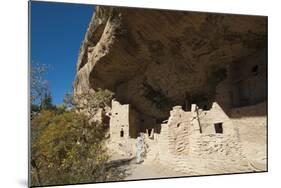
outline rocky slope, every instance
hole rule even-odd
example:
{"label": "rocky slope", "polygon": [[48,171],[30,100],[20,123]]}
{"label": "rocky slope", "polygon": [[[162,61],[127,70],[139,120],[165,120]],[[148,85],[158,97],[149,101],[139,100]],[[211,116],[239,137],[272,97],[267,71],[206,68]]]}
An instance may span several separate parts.
{"label": "rocky slope", "polygon": [[129,8],[97,6],[81,47],[77,65],[77,74],[74,86],[74,90],[76,94],[92,89],[102,88],[111,90],[115,93],[115,97],[122,103],[130,103],[141,113],[160,119],[167,119],[170,108],[176,105],[182,105],[186,99],[192,102],[214,98],[216,85],[226,77],[228,64],[238,62],[242,58],[248,56],[265,47],[267,42],[267,17],[261,17],[203,13]]}

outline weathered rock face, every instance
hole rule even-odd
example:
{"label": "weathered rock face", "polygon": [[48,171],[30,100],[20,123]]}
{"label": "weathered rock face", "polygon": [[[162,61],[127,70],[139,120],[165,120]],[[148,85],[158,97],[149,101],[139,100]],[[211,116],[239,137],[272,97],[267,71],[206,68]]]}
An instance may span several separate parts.
{"label": "weathered rock face", "polygon": [[188,12],[112,7],[105,7],[97,6],[84,40],[81,47],[77,67],[77,74],[74,86],[75,94],[86,90],[99,88],[108,89],[114,92],[117,99],[123,103],[131,103],[138,112],[163,120],[169,116],[169,110],[176,105],[183,105],[187,99],[190,103],[197,103],[201,100],[213,100],[216,94],[216,86],[226,78],[228,66],[267,47],[267,18],[265,17]]}

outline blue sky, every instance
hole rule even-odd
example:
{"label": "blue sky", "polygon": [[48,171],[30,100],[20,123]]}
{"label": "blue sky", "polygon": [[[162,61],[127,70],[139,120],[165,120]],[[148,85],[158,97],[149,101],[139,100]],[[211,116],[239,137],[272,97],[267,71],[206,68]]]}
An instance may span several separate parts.
{"label": "blue sky", "polygon": [[48,81],[52,96],[53,96],[53,103],[56,104],[62,103],[65,92],[72,91],[72,84],[74,80],[76,71],[76,64],[81,43],[83,39],[95,7],[92,5],[75,4],[59,3],[41,2],[31,1],[31,61],[42,63],[51,67],[45,75],[45,79]]}

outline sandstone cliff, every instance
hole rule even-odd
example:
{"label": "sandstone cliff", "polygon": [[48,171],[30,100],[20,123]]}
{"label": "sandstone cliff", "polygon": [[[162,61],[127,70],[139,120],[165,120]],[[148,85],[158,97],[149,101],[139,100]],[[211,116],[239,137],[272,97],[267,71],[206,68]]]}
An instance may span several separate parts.
{"label": "sandstone cliff", "polygon": [[214,14],[193,12],[170,11],[114,7],[97,6],[81,47],[77,65],[77,74],[74,86],[75,94],[91,89],[103,88],[113,91],[119,102],[132,104],[140,112],[158,119],[166,119],[169,115],[169,110],[176,105],[182,105],[187,99],[191,103],[197,103],[201,100],[214,100],[217,85],[226,78],[228,66],[244,58],[253,54],[266,47],[267,39],[267,18],[237,15]]}

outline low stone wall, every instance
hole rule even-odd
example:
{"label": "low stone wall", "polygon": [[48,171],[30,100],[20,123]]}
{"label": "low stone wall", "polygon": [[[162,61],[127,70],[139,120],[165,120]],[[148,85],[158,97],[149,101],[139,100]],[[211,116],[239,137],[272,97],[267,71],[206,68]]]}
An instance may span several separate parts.
{"label": "low stone wall", "polygon": [[195,175],[222,173],[244,172],[248,172],[253,170],[249,165],[247,159],[244,157],[242,148],[240,143],[235,135],[221,135],[209,134],[205,135],[203,134],[196,137],[191,138],[189,154],[183,154],[173,153],[173,144],[170,143],[168,138],[166,142],[162,140],[159,141],[159,160],[163,165],[167,165],[174,170],[184,172],[188,174]]}

